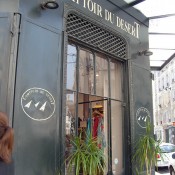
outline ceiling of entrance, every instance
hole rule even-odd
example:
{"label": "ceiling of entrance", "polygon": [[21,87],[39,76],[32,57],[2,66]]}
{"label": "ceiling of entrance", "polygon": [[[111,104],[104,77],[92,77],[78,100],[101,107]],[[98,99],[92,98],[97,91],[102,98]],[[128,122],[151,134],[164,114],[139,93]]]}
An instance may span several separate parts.
{"label": "ceiling of entrance", "polygon": [[175,5],[175,0],[123,0],[126,2],[131,6],[132,6],[137,9],[141,12],[147,17],[149,18],[149,48],[153,53],[152,57],[151,55],[150,57],[150,64],[152,68],[158,68],[162,66],[164,62],[173,57],[175,57]]}

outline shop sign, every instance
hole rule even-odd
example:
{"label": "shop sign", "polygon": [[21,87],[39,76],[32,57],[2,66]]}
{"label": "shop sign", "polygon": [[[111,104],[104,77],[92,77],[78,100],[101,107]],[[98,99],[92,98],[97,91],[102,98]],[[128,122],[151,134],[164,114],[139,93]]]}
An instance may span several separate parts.
{"label": "shop sign", "polygon": [[24,92],[21,98],[21,105],[24,112],[30,119],[37,121],[42,121],[47,120],[52,117],[55,111],[55,100],[51,93],[44,89],[40,88],[38,88],[34,87],[29,89]]}
{"label": "shop sign", "polygon": [[79,5],[82,5],[82,7],[89,10],[89,11],[102,18],[114,25],[115,27],[119,28],[124,31],[138,39],[139,39],[139,33],[140,25],[136,22],[135,22],[132,24],[129,23],[115,14],[111,12],[105,8],[104,8],[100,5],[95,2],[94,2],[91,0],[71,0],[74,2]]}

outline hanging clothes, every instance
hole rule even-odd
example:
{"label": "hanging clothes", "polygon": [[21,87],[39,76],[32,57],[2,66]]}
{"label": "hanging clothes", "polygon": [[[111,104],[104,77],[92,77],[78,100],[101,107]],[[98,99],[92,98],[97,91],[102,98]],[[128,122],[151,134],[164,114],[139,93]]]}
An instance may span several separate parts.
{"label": "hanging clothes", "polygon": [[87,122],[87,126],[86,133],[88,138],[90,138],[91,134],[91,118],[88,118]]}
{"label": "hanging clothes", "polygon": [[93,123],[93,130],[92,135],[95,139],[98,135],[98,130],[99,120],[100,116],[99,115],[95,115],[97,116],[94,116]]}
{"label": "hanging clothes", "polygon": [[99,118],[98,126],[97,135],[98,137],[97,138],[98,140],[97,141],[99,148],[103,148],[102,149],[106,147],[106,142],[104,132],[104,118],[102,117]]}
{"label": "hanging clothes", "polygon": [[93,138],[96,138],[97,139],[97,143],[99,147],[99,148],[104,149],[102,148],[106,147],[106,144],[104,132],[104,119],[103,115],[95,115],[94,118],[92,134]]}

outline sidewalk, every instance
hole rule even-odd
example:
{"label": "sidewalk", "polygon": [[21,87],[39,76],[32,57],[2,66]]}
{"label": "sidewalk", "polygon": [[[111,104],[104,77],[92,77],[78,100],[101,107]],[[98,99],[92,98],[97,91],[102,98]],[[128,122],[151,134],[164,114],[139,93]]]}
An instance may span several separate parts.
{"label": "sidewalk", "polygon": [[170,175],[170,173],[168,172],[164,172],[158,173],[160,172],[155,172],[155,175]]}

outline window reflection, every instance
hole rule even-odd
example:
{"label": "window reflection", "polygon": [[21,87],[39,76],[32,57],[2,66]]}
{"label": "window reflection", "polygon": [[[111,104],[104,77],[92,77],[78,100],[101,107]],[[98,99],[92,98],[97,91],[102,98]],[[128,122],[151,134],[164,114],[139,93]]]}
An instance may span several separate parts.
{"label": "window reflection", "polygon": [[76,90],[76,62],[77,52],[76,47],[72,45],[68,45],[67,60],[67,84],[66,82],[67,89],[74,90]]}
{"label": "window reflection", "polygon": [[122,110],[122,106],[120,102],[115,101],[111,101],[111,125],[112,132],[111,130],[112,138],[112,166],[113,174],[116,175],[122,175],[123,171],[123,127]]}
{"label": "window reflection", "polygon": [[74,92],[68,91],[67,90],[66,101],[66,108],[65,125],[65,157],[67,158],[69,155],[71,151],[72,147],[71,142],[70,144],[70,139],[74,134],[75,136],[75,116],[76,110],[75,112],[76,106],[76,94]]}
{"label": "window reflection", "polygon": [[66,134],[71,135],[71,134],[74,135],[75,131],[75,105],[76,107],[75,93],[71,92],[72,91],[67,91],[68,93],[67,92],[66,108]]}
{"label": "window reflection", "polygon": [[108,63],[106,59],[103,59],[105,58],[99,55],[96,55],[96,94],[100,96],[108,96],[108,92],[109,90],[108,85],[109,87],[108,78]]}
{"label": "window reflection", "polygon": [[110,74],[111,90],[111,96],[112,98],[122,100],[122,67],[121,63],[115,62],[110,62]]}
{"label": "window reflection", "polygon": [[85,93],[91,94],[94,93],[94,61],[92,53],[88,51],[82,50],[80,50],[79,61],[79,91]]}

